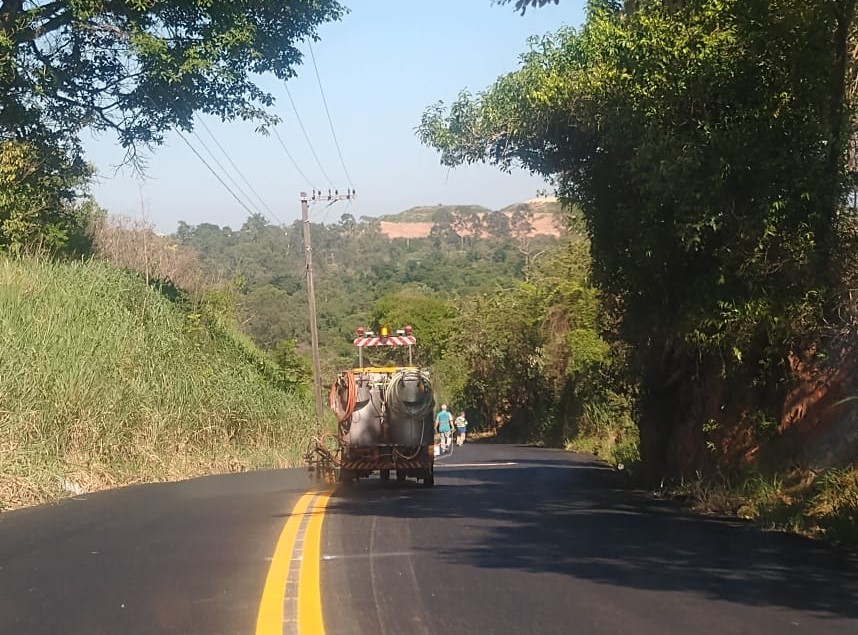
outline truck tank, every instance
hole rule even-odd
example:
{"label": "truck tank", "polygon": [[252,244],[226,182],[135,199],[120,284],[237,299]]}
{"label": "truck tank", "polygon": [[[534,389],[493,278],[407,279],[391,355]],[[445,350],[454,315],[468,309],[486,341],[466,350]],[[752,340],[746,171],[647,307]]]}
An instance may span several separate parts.
{"label": "truck tank", "polygon": [[409,369],[396,372],[391,377],[387,385],[385,399],[388,410],[389,436],[392,443],[399,446],[410,447],[424,446],[433,442],[434,436],[433,418],[434,402],[432,387],[427,374],[421,371]]}
{"label": "truck tank", "polygon": [[356,378],[355,404],[348,428],[344,430],[342,436],[344,442],[355,447],[372,446],[383,442],[383,405],[384,395],[380,384],[370,376],[364,375]]}

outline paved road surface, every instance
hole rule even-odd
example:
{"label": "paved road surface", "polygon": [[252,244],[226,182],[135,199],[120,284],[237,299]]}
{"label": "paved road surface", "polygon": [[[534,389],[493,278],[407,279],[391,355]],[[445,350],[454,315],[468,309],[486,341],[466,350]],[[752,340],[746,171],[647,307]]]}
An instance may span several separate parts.
{"label": "paved road surface", "polygon": [[[0,634],[261,634],[265,595],[277,599],[271,606],[283,613],[281,633],[297,633],[296,613],[320,598],[325,633],[386,635],[548,633],[613,634],[858,633],[858,565],[840,553],[795,536],[761,532],[741,522],[701,518],[668,504],[614,488],[610,471],[593,461],[557,451],[492,445],[469,445],[438,462],[435,488],[369,481],[307,501],[308,480],[300,469],[206,478],[175,484],[140,486],[0,515]],[[306,583],[303,569],[316,562],[322,585]],[[298,532],[293,548],[278,551],[291,526]],[[285,586],[272,574],[286,552]],[[314,538],[313,518],[322,519],[321,533]],[[302,499],[309,513],[292,513]]]}

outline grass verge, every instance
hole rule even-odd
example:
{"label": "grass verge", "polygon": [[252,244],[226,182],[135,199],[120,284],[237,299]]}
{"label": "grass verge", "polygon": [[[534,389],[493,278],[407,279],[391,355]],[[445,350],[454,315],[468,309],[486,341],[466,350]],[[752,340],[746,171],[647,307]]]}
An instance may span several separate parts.
{"label": "grass verge", "polygon": [[65,495],[138,482],[173,480],[201,474],[290,465],[298,460],[313,427],[312,402],[303,390],[290,389],[278,380],[277,368],[215,312],[202,305],[184,307],[143,282],[139,276],[100,262],[58,263],[45,260],[0,257],[0,510],[52,500]]}
{"label": "grass verge", "polygon": [[700,478],[676,488],[673,493],[689,500],[693,507],[701,511],[730,515],[752,520],[768,529],[789,531],[821,539],[858,552],[858,470],[850,467],[816,472],[805,470],[795,470],[788,473],[771,475],[749,474],[736,483],[723,479],[716,481]]}
{"label": "grass verge", "polygon": [[564,442],[565,450],[591,454],[609,463],[621,471],[630,472],[634,471],[640,462],[639,443],[639,432],[630,414],[631,410],[628,399],[608,392],[602,399],[594,399],[583,404],[580,414],[572,428],[572,433]]}

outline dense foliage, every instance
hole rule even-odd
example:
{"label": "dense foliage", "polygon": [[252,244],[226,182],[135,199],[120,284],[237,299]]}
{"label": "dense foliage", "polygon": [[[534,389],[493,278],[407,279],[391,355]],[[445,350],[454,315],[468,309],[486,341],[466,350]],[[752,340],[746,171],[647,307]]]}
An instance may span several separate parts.
{"label": "dense foliage", "polygon": [[795,359],[814,362],[832,346],[845,272],[850,268],[849,217],[845,212],[845,149],[849,133],[848,50],[855,11],[855,1],[809,2],[802,0],[708,0],[689,2],[640,1],[623,10],[619,1],[592,0],[584,28],[534,40],[519,70],[499,79],[488,91],[474,96],[464,93],[448,108],[440,104],[426,111],[420,130],[424,142],[437,148],[445,165],[486,160],[505,168],[516,162],[556,180],[561,195],[581,206],[591,240],[594,280],[603,292],[618,341],[632,347],[632,365],[640,381],[640,423],[644,456],[653,475],[694,469],[708,462],[713,443],[704,430],[722,429],[751,411],[769,408],[768,417],[780,417],[778,401],[794,377]]}
{"label": "dense foliage", "polygon": [[[322,350],[327,376],[336,368],[356,362],[350,341],[358,324],[373,328],[412,325],[419,342],[413,362],[432,369],[438,398],[466,411],[474,430],[501,430],[506,439],[569,443],[627,465],[637,459],[637,436],[630,418],[631,388],[624,386],[620,371],[622,356],[601,337],[598,293],[590,283],[588,242],[575,227],[577,214],[565,214],[574,229],[558,238],[530,233],[533,210],[524,204],[510,207],[505,213],[459,208],[420,208],[386,220],[390,222],[435,219],[428,238],[391,239],[381,232],[375,219],[356,220],[346,213],[335,225],[312,224],[314,255]],[[307,351],[307,313],[299,223],[285,229],[269,225],[260,217],[251,217],[239,231],[205,225],[180,227],[176,238],[197,250],[204,266],[239,281],[244,327],[263,348]],[[406,362],[403,350],[365,350],[364,363]]]}
{"label": "dense foliage", "polygon": [[[358,326],[376,327],[383,323],[395,328],[410,322],[420,334],[422,344],[416,361],[427,364],[440,357],[445,333],[451,327],[457,298],[507,287],[522,278],[527,257],[520,242],[510,237],[505,229],[497,236],[488,226],[480,239],[457,232],[460,216],[451,212],[436,221],[428,238],[392,239],[380,231],[378,219],[357,219],[345,212],[336,224],[312,223],[315,280],[321,345],[331,368],[354,362],[354,350],[351,341]],[[296,341],[304,352],[309,341],[302,228],[299,220],[285,228],[270,225],[263,217],[251,216],[238,231],[207,224],[192,226],[181,223],[175,237],[181,244],[196,250],[205,269],[239,285],[241,290],[242,320],[248,333],[262,348],[271,349],[284,341]],[[528,238],[528,252],[555,244],[557,239],[548,235]]]}

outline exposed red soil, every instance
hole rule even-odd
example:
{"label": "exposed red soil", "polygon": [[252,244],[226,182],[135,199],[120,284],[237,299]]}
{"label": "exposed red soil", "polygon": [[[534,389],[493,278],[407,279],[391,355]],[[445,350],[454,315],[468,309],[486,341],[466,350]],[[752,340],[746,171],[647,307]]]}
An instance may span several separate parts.
{"label": "exposed red soil", "polygon": [[[434,223],[428,222],[400,222],[380,221],[380,231],[392,239],[397,238],[425,238],[429,236]],[[551,235],[558,236],[560,232],[555,225],[553,214],[542,213],[544,214],[535,214],[532,222],[533,230],[529,236],[544,235]]]}

